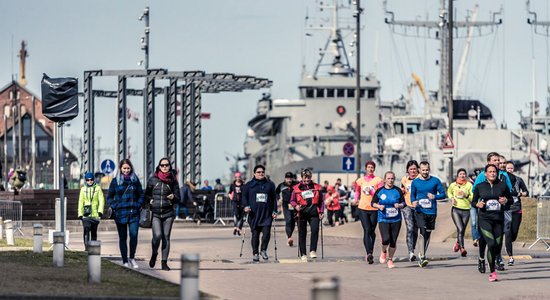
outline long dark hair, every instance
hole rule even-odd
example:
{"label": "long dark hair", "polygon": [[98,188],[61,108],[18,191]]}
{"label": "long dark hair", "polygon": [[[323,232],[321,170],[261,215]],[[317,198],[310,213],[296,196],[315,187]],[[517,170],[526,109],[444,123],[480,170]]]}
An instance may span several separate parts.
{"label": "long dark hair", "polygon": [[169,158],[165,157],[164,157],[160,159],[156,167],[155,172],[156,173],[160,172],[160,165],[163,160],[167,160],[169,165],[169,172],[173,173],[172,163]]}
{"label": "long dark hair", "polygon": [[134,167],[130,160],[126,158],[122,159],[119,163],[119,171],[121,174],[121,169],[124,164],[128,164],[131,168],[131,173],[134,173]]}

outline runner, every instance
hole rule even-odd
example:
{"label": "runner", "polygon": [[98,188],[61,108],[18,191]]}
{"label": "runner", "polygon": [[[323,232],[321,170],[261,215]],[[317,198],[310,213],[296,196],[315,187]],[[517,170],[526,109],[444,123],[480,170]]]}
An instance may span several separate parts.
{"label": "runner", "polygon": [[296,209],[298,220],[299,243],[300,255],[302,260],[307,260],[306,249],[307,223],[309,223],[311,232],[310,249],[310,258],[318,258],[316,253],[320,226],[322,226],[320,222],[323,216],[324,208],[324,203],[321,198],[321,186],[315,183],[311,180],[312,174],[309,169],[304,169],[301,173],[302,180],[293,187],[293,191],[291,199],[291,205]]}
{"label": "runner", "polygon": [[455,253],[460,250],[461,257],[466,257],[467,253],[465,249],[464,238],[465,231],[470,217],[470,210],[473,194],[472,189],[472,185],[467,178],[467,173],[465,169],[461,168],[457,172],[457,177],[455,182],[450,185],[447,191],[447,195],[452,201],[452,208],[451,215],[454,223],[457,229],[457,240],[453,249]]}
{"label": "runner", "polygon": [[395,178],[395,174],[391,171],[387,171],[384,176],[384,186],[378,189],[375,193],[372,200],[372,206],[378,209],[378,221],[382,242],[382,250],[379,260],[381,264],[387,263],[388,268],[394,268],[393,257],[396,250],[396,243],[401,226],[401,218],[400,210],[407,206],[401,190],[394,186]]}
{"label": "runner", "polygon": [[242,203],[242,191],[244,184],[243,180],[240,177],[236,177],[232,184],[230,185],[229,194],[229,198],[231,201],[234,218],[234,225],[233,236],[241,236],[242,228],[244,224],[243,210]]}
{"label": "runner", "polygon": [[488,248],[487,255],[490,271],[489,281],[493,282],[498,280],[496,270],[496,256],[500,253],[502,246],[504,211],[508,209],[513,200],[509,189],[504,182],[499,180],[497,177],[498,168],[494,165],[489,163],[485,168],[486,181],[478,184],[474,189],[472,204],[476,206],[479,210],[478,214],[479,216],[478,222],[481,234]]}
{"label": "runner", "polygon": [[407,246],[409,254],[409,261],[411,262],[417,259],[414,253],[418,235],[418,228],[414,216],[414,209],[411,202],[410,197],[410,191],[412,182],[418,175],[418,170],[419,166],[416,160],[411,160],[406,164],[407,174],[401,179],[401,186],[402,190],[407,206],[402,209],[403,215],[404,220],[407,227],[407,234],[406,238]]}
{"label": "runner", "polygon": [[338,186],[337,184],[335,187],[329,186],[327,189],[327,193],[325,196],[325,205],[327,209],[327,214],[328,224],[332,227],[336,225],[337,227],[340,223],[340,215],[341,207],[339,201],[340,195],[339,197]]}
{"label": "runner", "polygon": [[423,242],[420,254],[419,255],[419,266],[423,268],[430,262],[426,258],[427,250],[429,243],[431,233],[435,228],[435,224],[437,213],[437,200],[441,200],[446,198],[445,191],[439,179],[430,175],[430,164],[426,161],[422,161],[420,164],[420,176],[414,180],[411,185],[411,201],[414,208],[415,206],[415,217]]}
{"label": "runner", "polygon": [[[260,255],[264,260],[268,260],[267,249],[270,239],[271,228],[273,219],[277,218],[277,204],[274,184],[266,178],[264,165],[258,165],[253,168],[254,174],[253,179],[246,183],[243,189],[243,195],[242,200],[245,213],[248,213],[248,220],[252,234],[251,242],[253,254],[253,261],[258,263]],[[260,234],[262,234],[261,245],[261,251],[257,251],[260,246]]]}
{"label": "runner", "polygon": [[292,248],[293,242],[292,235],[295,228],[295,221],[296,213],[293,207],[291,206],[290,201],[293,190],[293,186],[298,183],[294,180],[295,176],[292,172],[287,172],[285,175],[285,180],[277,186],[276,190],[276,194],[279,198],[282,208],[285,221],[285,227],[287,238],[287,245]]}
{"label": "runner", "polygon": [[505,211],[505,222],[504,226],[505,238],[505,245],[506,251],[509,257],[508,266],[514,265],[513,250],[513,243],[517,237],[522,219],[521,197],[528,197],[528,190],[522,178],[514,175],[515,166],[510,160],[506,164],[506,171],[509,173],[513,188],[512,193],[513,203],[508,211]]}
{"label": "runner", "polygon": [[371,206],[372,197],[377,189],[383,185],[382,179],[374,175],[376,164],[372,161],[367,161],[365,164],[366,175],[356,180],[355,199],[359,201],[358,208],[358,214],[363,230],[363,241],[366,252],[365,260],[370,264],[374,264],[373,249],[376,236],[375,231],[377,224],[378,213],[376,212],[379,210]]}

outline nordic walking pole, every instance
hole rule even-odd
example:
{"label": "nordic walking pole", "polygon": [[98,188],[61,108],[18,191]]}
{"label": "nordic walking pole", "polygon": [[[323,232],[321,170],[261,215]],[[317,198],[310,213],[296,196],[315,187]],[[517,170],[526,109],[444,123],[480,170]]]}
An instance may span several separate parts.
{"label": "nordic walking pole", "polygon": [[321,219],[319,225],[320,226],[321,236],[321,251],[322,259],[324,259],[324,247],[323,230],[323,224]]}
{"label": "nordic walking pole", "polygon": [[297,254],[300,259],[300,213],[298,210],[296,216],[298,217],[296,218],[297,224],[298,241]]}
{"label": "nordic walking pole", "polygon": [[274,249],[275,257],[275,261],[278,261],[277,250],[277,244],[276,231],[276,227],[277,226],[273,225],[274,241]]}
{"label": "nordic walking pole", "polygon": [[[240,252],[240,256],[238,257],[242,257],[244,242],[245,244],[246,228],[247,227],[243,227],[243,233],[241,247]],[[247,212],[244,218],[244,221],[242,222],[248,223],[248,214]]]}

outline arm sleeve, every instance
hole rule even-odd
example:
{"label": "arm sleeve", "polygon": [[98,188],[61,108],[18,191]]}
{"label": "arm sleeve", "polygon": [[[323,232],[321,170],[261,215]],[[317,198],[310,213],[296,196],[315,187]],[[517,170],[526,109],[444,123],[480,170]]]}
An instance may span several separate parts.
{"label": "arm sleeve", "polygon": [[83,215],[84,198],[85,196],[85,187],[82,187],[80,190],[78,202],[78,211],[77,209],[78,217],[84,216]]}
{"label": "arm sleeve", "polygon": [[360,200],[361,190],[361,186],[358,184],[357,183],[355,190],[355,201],[359,201]]}
{"label": "arm sleeve", "polygon": [[446,196],[445,190],[440,180],[438,178],[437,181],[437,195],[435,197],[436,200],[441,200],[446,199],[447,195]]}
{"label": "arm sleeve", "polygon": [[178,185],[177,181],[174,181],[174,183],[172,183],[172,192],[174,196],[174,199],[170,201],[174,204],[179,203],[181,199],[181,196],[179,184]]}
{"label": "arm sleeve", "polygon": [[276,189],[274,183],[271,183],[271,190],[272,196],[271,194],[273,201],[273,207],[272,211],[273,213],[277,213],[278,211],[277,194],[276,196],[275,189]]}
{"label": "arm sleeve", "polygon": [[402,191],[400,188],[394,187],[398,192],[399,194],[399,200],[398,204],[402,204],[405,208],[406,204],[406,203],[403,192]]}
{"label": "arm sleeve", "polygon": [[417,190],[415,180],[418,180],[416,179],[412,181],[411,186],[410,199],[411,203],[417,201],[416,196],[416,188]]}
{"label": "arm sleeve", "polygon": [[319,213],[324,213],[325,208],[325,204],[322,198],[323,198],[323,192],[322,194],[321,190],[318,190],[320,201],[319,202]]}
{"label": "arm sleeve", "polygon": [[139,180],[139,178],[136,183],[136,191],[138,200],[137,200],[140,206],[143,206],[145,200],[144,199],[144,194],[142,186]]}
{"label": "arm sleeve", "polygon": [[513,189],[510,178],[509,177],[507,173],[508,172],[504,172],[505,180],[507,186],[510,192],[511,191],[513,190]]}
{"label": "arm sleeve", "polygon": [[114,209],[116,209],[117,208],[116,203],[116,178],[113,178],[111,182],[108,190],[107,201],[110,207]]}
{"label": "arm sleeve", "polygon": [[518,177],[517,176],[519,188],[520,193],[521,192],[526,192],[527,194],[527,196],[529,196],[529,192],[525,184],[525,183],[522,178]]}
{"label": "arm sleeve", "polygon": [[452,199],[453,197],[454,199],[454,189],[455,183],[451,183],[448,188],[447,191],[447,197]]}
{"label": "arm sleeve", "polygon": [[242,201],[243,208],[244,207],[249,207],[249,189],[248,184],[247,184],[243,186]]}
{"label": "arm sleeve", "polygon": [[298,205],[296,197],[293,186],[291,189],[292,190],[291,195],[290,204],[294,207],[296,207]]}
{"label": "arm sleeve", "polygon": [[379,192],[381,188],[378,188],[374,193],[374,194],[371,201],[371,207],[373,203],[379,203],[379,201],[378,192]]}
{"label": "arm sleeve", "polygon": [[98,213],[102,213],[102,215],[104,211],[105,201],[103,192],[100,186],[96,186],[97,191],[98,205]]}
{"label": "arm sleeve", "polygon": [[484,171],[483,173],[482,171],[476,178],[476,179],[473,185],[472,189],[476,189],[474,188],[480,183],[485,181],[486,180],[485,175]]}
{"label": "arm sleeve", "polygon": [[[150,177],[148,181],[144,192],[144,197],[149,201],[152,197],[153,190],[152,181]],[[141,184],[140,185],[141,187]]]}
{"label": "arm sleeve", "polygon": [[472,202],[473,196],[472,185],[470,184],[468,184],[467,196],[467,200],[471,202]]}
{"label": "arm sleeve", "polygon": [[477,187],[473,189],[473,195],[471,205],[473,207],[475,207],[477,203],[478,203],[480,198],[478,186],[475,186]]}
{"label": "arm sleeve", "polygon": [[511,191],[508,189],[504,189],[504,191],[503,196],[507,198],[507,201],[505,206],[505,210],[509,210],[514,201],[512,197]]}

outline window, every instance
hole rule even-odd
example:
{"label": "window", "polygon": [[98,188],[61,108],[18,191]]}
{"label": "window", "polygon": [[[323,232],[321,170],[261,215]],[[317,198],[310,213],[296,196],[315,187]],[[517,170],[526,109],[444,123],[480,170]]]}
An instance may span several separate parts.
{"label": "window", "polygon": [[396,134],[402,134],[403,132],[403,124],[401,123],[394,123],[394,130]]}
{"label": "window", "polygon": [[310,88],[306,88],[305,91],[306,89],[306,98],[313,98],[314,96],[314,89]]}
{"label": "window", "polygon": [[365,96],[365,89],[361,89],[360,92],[360,98],[364,98]]}
{"label": "window", "polygon": [[345,97],[345,89],[337,89],[337,97],[342,98],[340,97]]}
{"label": "window", "polygon": [[368,89],[368,98],[370,99],[374,99],[375,97],[375,90],[373,89]]}
{"label": "window", "polygon": [[327,89],[327,97],[329,98],[333,98],[335,96],[334,89]]}
{"label": "window", "polygon": [[350,98],[354,98],[355,96],[355,89],[348,89],[347,92],[347,97]]}
{"label": "window", "polygon": [[407,133],[410,134],[414,133],[419,131],[420,125],[419,123],[408,123],[406,126]]}
{"label": "window", "polygon": [[316,98],[325,98],[325,89],[319,89],[319,87],[316,91]]}

